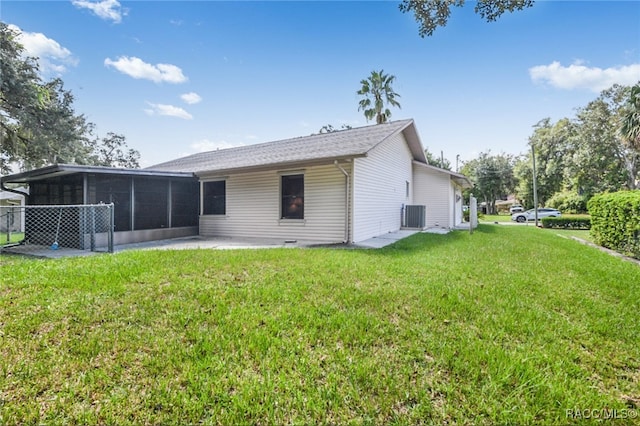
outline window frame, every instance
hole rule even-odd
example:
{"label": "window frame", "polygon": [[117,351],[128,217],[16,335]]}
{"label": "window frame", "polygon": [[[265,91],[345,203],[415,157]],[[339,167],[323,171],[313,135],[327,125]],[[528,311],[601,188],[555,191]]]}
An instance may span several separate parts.
{"label": "window frame", "polygon": [[[305,217],[304,207],[305,201],[305,175],[303,171],[291,171],[293,172],[281,173],[279,176],[279,220],[287,222],[305,222]],[[296,215],[290,214],[286,214],[285,197],[301,199],[300,213]],[[296,193],[285,194],[285,181],[289,179],[297,179],[301,180],[301,192],[300,190]],[[289,192],[294,192],[296,188],[289,188]]]}

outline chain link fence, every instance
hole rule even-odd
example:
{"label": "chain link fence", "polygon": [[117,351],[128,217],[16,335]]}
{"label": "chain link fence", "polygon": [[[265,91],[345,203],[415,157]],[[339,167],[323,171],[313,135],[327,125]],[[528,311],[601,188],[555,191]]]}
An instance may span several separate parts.
{"label": "chain link fence", "polygon": [[53,251],[60,255],[67,253],[82,251],[91,252],[113,252],[114,230],[114,204],[98,204],[92,205],[25,206],[0,208],[0,252],[34,255],[45,255]]}

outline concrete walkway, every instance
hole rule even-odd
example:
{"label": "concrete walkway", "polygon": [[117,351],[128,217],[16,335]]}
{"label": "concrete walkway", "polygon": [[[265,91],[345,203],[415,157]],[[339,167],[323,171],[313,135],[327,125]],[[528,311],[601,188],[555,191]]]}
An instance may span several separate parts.
{"label": "concrete walkway", "polygon": [[352,246],[360,248],[381,248],[387,246],[412,235],[421,231],[417,230],[401,230],[389,233],[374,237],[355,244]]}

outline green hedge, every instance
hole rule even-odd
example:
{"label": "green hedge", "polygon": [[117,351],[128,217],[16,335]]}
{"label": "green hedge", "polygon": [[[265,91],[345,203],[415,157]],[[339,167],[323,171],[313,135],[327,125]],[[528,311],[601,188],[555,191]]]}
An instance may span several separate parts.
{"label": "green hedge", "polygon": [[568,229],[587,230],[591,228],[591,221],[589,216],[585,216],[583,217],[546,217],[541,219],[543,229],[544,228],[555,228]]}
{"label": "green hedge", "polygon": [[587,209],[587,201],[584,196],[579,195],[576,191],[565,191],[556,193],[546,202],[546,206],[557,209],[564,213],[575,214],[579,214],[586,213]]}
{"label": "green hedge", "polygon": [[588,208],[591,215],[591,235],[596,243],[624,254],[640,259],[640,190],[624,191],[595,195],[588,203]]}

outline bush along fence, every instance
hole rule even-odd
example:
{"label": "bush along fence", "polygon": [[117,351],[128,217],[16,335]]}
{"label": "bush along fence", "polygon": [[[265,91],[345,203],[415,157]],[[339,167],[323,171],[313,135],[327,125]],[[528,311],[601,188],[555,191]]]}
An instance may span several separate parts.
{"label": "bush along fence", "polygon": [[586,217],[546,217],[541,219],[543,229],[544,228],[566,229],[585,230],[589,230],[591,227],[591,221],[589,217],[585,216]]}
{"label": "bush along fence", "polygon": [[591,235],[596,243],[629,256],[640,259],[640,190],[624,191],[596,195],[588,202],[588,208],[591,215]]}

